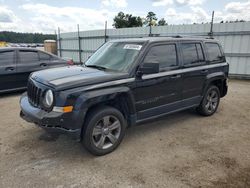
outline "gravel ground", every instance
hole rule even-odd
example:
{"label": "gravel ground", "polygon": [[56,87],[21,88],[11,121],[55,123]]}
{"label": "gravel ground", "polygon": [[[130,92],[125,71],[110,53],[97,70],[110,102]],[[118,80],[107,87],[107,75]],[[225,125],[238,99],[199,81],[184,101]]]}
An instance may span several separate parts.
{"label": "gravel ground", "polygon": [[0,96],[0,188],[17,187],[54,187],[58,188],[71,187],[172,187],[250,187],[250,81],[230,81],[229,95],[222,99],[217,113],[211,117],[201,117],[191,110],[175,114],[129,129],[120,147],[111,154],[101,157],[95,157],[86,152],[79,143],[63,135],[54,140],[48,140],[43,130],[24,121],[19,118],[19,102],[20,93]]}

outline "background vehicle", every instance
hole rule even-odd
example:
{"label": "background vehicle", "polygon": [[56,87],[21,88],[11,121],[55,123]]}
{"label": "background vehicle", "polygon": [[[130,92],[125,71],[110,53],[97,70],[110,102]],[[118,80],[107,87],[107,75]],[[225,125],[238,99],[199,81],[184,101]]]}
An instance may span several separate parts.
{"label": "background vehicle", "polygon": [[221,98],[227,94],[227,82],[229,67],[220,44],[215,40],[209,39],[179,38],[158,38],[127,39],[108,42],[104,45],[85,63],[86,67],[76,66],[46,70],[33,73],[29,79],[28,92],[22,96],[20,101],[22,118],[30,122],[34,122],[46,130],[67,133],[82,139],[84,145],[92,154],[103,155],[113,151],[120,143],[125,133],[126,127],[151,119],[190,108],[196,108],[199,113],[205,116],[210,116],[216,112]]}
{"label": "background vehicle", "polygon": [[28,78],[31,72],[47,69],[54,67],[59,67],[67,65],[67,61],[56,56],[52,54],[46,52],[31,48],[0,48],[0,93],[17,90],[25,89],[27,85]]}

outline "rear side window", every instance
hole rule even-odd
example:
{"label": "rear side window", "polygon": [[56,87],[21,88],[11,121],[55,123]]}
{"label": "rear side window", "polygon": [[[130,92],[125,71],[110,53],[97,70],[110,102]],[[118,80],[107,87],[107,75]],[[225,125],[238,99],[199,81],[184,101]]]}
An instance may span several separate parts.
{"label": "rear side window", "polygon": [[0,52],[0,66],[3,65],[13,64],[14,62],[14,51],[10,50],[12,51],[6,51]]}
{"label": "rear side window", "polygon": [[39,61],[38,52],[34,51],[26,51],[20,50],[19,52],[20,62],[23,63],[33,63]]}
{"label": "rear side window", "polygon": [[159,62],[160,66],[160,68],[167,68],[177,66],[177,60],[176,45],[174,44],[165,44],[167,45],[162,45],[154,46],[150,49],[144,60],[144,62],[152,62],[156,61]]}
{"label": "rear side window", "polygon": [[43,52],[39,52],[39,59],[42,60],[50,60],[51,56],[48,54]]}
{"label": "rear side window", "polygon": [[222,55],[219,45],[216,43],[205,43],[205,45],[207,49],[208,56],[208,60],[211,62],[214,62],[222,60]]}
{"label": "rear side window", "polygon": [[181,47],[183,55],[183,61],[184,65],[194,65],[205,61],[204,55],[201,44],[199,43],[184,43],[180,45],[182,46]]}

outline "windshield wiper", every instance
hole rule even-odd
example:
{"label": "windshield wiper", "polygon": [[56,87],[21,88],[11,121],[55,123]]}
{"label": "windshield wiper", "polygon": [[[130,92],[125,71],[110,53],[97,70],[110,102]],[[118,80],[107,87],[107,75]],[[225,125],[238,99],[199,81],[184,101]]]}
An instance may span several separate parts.
{"label": "windshield wiper", "polygon": [[97,65],[85,65],[86,67],[95,68],[101,70],[106,70],[108,68]]}

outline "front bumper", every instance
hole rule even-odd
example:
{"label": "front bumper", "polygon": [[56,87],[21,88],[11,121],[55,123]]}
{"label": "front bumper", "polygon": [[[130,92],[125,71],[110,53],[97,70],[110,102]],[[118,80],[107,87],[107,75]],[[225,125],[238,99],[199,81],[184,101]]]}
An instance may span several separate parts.
{"label": "front bumper", "polygon": [[80,139],[81,133],[82,122],[77,120],[77,113],[79,116],[79,113],[75,111],[76,112],[66,113],[56,112],[50,111],[52,112],[47,112],[38,108],[34,107],[29,103],[28,98],[26,93],[24,93],[21,98],[20,101],[21,112],[20,113],[20,117],[25,120],[25,121],[34,123],[47,131],[52,133],[67,134],[71,136],[76,139]]}

